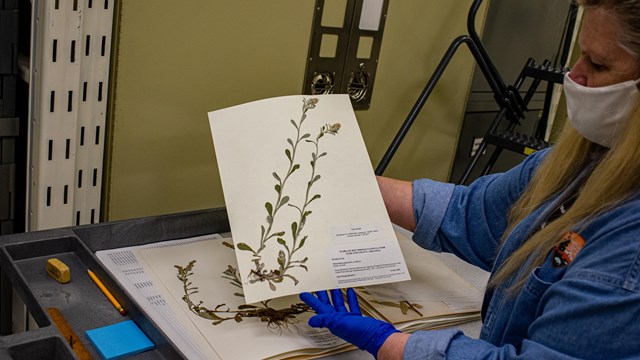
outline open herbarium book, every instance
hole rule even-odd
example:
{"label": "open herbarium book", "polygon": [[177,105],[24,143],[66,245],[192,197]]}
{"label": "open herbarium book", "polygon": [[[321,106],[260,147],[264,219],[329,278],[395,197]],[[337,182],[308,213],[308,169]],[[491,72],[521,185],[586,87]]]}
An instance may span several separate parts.
{"label": "open herbarium book", "polygon": [[205,238],[201,241],[192,241],[185,245],[169,247],[138,249],[133,251],[136,257],[166,300],[171,311],[179,314],[187,327],[195,329],[192,336],[201,338],[200,345],[207,358],[234,359],[286,358],[295,356],[316,357],[350,346],[323,329],[310,328],[306,323],[313,313],[294,295],[246,304],[243,293],[236,259],[230,238]]}
{"label": "open herbarium book", "polygon": [[[238,278],[237,263],[230,238],[205,236],[153,245],[97,252],[98,257],[145,311],[155,312],[156,317],[166,317],[169,321],[154,319],[184,355],[191,359],[259,359],[315,358],[353,349],[350,345],[335,337],[326,330],[308,327],[307,321],[314,313],[294,295],[246,304]],[[394,323],[398,328],[408,332],[423,329],[433,329],[478,319],[481,299],[481,293],[446,266],[433,254],[417,247],[412,241],[405,238],[399,242],[412,274],[412,280],[405,282],[370,286],[357,289],[361,298],[361,306],[368,315]],[[137,262],[138,272],[147,276],[142,285],[128,282],[124,273],[130,274],[131,270],[122,271],[112,259],[120,257],[124,251]],[[153,303],[138,294],[146,286],[154,286]],[[157,304],[162,304],[161,312],[156,310]]]}

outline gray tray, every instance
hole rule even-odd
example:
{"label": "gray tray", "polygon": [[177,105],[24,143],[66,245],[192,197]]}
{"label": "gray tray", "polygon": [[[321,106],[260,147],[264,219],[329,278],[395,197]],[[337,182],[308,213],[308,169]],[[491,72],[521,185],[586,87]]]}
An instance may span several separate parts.
{"label": "gray tray", "polygon": [[[183,238],[212,233],[230,231],[225,209],[209,210],[69,228],[0,237],[0,261],[2,296],[0,313],[3,317],[0,329],[5,335],[10,324],[3,318],[9,314],[11,301],[11,295],[7,296],[8,289],[13,286],[37,324],[39,328],[21,333],[0,337],[0,359],[76,359],[75,355],[45,310],[51,306],[59,309],[71,327],[94,358],[101,358],[86,337],[84,331],[132,319],[153,342],[157,348],[129,357],[137,359],[178,359],[184,357],[165,335],[141,310],[108,274],[94,255],[95,251]],[[61,285],[46,274],[45,265],[48,258],[57,258],[67,265],[71,272],[71,282]],[[88,276],[86,269],[91,269],[127,311],[125,317],[119,313]]]}

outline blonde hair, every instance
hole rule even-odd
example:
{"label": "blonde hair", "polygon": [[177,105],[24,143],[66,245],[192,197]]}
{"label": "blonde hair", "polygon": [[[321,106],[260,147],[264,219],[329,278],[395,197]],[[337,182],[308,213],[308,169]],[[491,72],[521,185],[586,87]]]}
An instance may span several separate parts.
{"label": "blonde hair", "polygon": [[[516,274],[526,262],[527,266],[521,276],[511,286],[512,291],[520,289],[533,269],[543,263],[548,254],[561,240],[564,234],[578,226],[578,231],[598,215],[617,206],[637,193],[640,188],[640,103],[635,108],[627,120],[626,129],[617,141],[600,160],[578,192],[576,200],[566,213],[535,233],[518,249],[509,257],[492,278],[489,286],[496,286]],[[548,153],[523,194],[511,209],[509,216],[509,226],[503,237],[503,242],[509,234],[523,219],[564,188],[592,159],[592,154],[598,150],[599,146],[587,140],[575,131],[567,121],[556,144]],[[587,9],[602,9],[611,13],[620,22],[618,40],[622,47],[640,60],[640,0],[580,0],[579,4]]]}
{"label": "blonde hair", "polygon": [[[495,286],[517,273],[524,263],[528,264],[523,274],[512,286],[512,290],[520,289],[533,269],[543,263],[550,250],[560,242],[563,235],[578,225],[583,228],[599,214],[615,207],[636,194],[640,188],[640,106],[636,105],[635,109],[627,121],[626,130],[618,141],[600,160],[580,190],[575,201],[565,214],[548,224],[533,235],[505,261],[493,277],[489,285]],[[556,145],[549,151],[524,193],[511,209],[509,216],[509,226],[503,237],[503,241],[517,224],[544,202],[556,194],[572,180],[591,159],[591,155],[599,146],[581,137],[567,122]]]}

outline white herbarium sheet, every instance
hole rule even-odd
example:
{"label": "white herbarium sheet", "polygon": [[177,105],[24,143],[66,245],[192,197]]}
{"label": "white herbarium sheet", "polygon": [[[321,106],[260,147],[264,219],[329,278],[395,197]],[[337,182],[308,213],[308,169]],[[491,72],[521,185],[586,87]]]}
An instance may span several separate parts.
{"label": "white herbarium sheet", "polygon": [[409,274],[384,205],[356,118],[347,95],[324,95],[320,96],[290,96],[267,99],[210,112],[209,120],[245,298],[247,303],[308,291],[350,287],[409,280]]}
{"label": "white herbarium sheet", "polygon": [[[196,328],[197,332],[190,335],[207,359],[275,359],[306,355],[312,357],[353,349],[347,343],[331,334],[327,329],[315,329],[307,325],[307,321],[314,314],[294,305],[302,303],[297,296],[283,297],[247,306],[242,296],[242,289],[237,287],[235,257],[232,250],[223,244],[232,240],[208,237],[207,239],[150,248],[134,248],[133,252],[152,282],[164,296],[169,309],[175,313],[186,329]],[[170,338],[175,330],[164,328]],[[176,265],[185,270],[181,275]],[[275,315],[276,309],[280,316]]]}

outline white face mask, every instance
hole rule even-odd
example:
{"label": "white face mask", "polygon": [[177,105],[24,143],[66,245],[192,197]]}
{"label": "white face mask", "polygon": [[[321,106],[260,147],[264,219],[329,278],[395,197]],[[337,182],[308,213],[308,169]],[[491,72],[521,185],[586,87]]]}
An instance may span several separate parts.
{"label": "white face mask", "polygon": [[595,143],[610,148],[623,129],[627,118],[634,106],[640,93],[637,86],[640,80],[633,80],[602,87],[588,87],[577,84],[570,77],[568,72],[564,78],[564,91],[567,105],[568,117],[571,124],[582,136]]}

